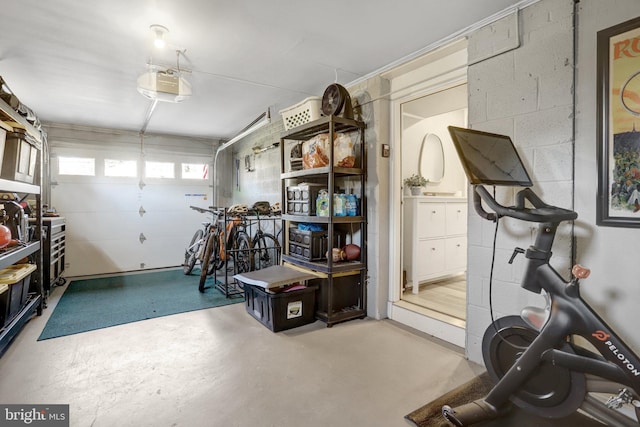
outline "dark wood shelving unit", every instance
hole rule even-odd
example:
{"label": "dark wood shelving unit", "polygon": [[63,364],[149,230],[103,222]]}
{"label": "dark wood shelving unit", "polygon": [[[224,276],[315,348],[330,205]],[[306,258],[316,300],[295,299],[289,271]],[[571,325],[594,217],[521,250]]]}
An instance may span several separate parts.
{"label": "dark wood shelving unit", "polygon": [[[0,250],[0,269],[6,268],[17,263],[28,256],[36,266],[36,270],[31,274],[29,282],[28,297],[22,304],[18,312],[10,319],[6,320],[4,326],[0,328],[0,353],[2,355],[13,339],[20,331],[24,324],[30,320],[34,314],[41,315],[46,303],[43,290],[42,265],[42,221],[41,190],[39,182],[32,184],[0,178],[0,192],[15,193],[35,197],[35,217],[32,226],[32,238],[21,246]],[[0,99],[0,127],[10,132],[16,129],[23,129],[35,142],[39,160],[35,164],[42,166],[42,153],[43,135],[24,118],[11,108],[7,103]],[[35,175],[41,177],[41,171]]]}
{"label": "dark wood shelving unit", "polygon": [[[282,205],[283,209],[282,219],[285,232],[282,257],[284,263],[314,274],[318,279],[310,279],[309,283],[318,286],[316,317],[327,323],[328,328],[339,322],[366,317],[366,309],[367,247],[366,243],[367,229],[365,183],[366,185],[366,145],[364,137],[365,126],[363,122],[329,115],[282,133],[280,146],[281,154]],[[331,135],[343,133],[355,136],[355,152],[356,162],[353,168],[338,167],[334,166],[334,149],[333,138],[330,138],[328,158],[328,166],[310,169],[290,170],[290,147],[301,141],[307,141],[315,136],[324,133]],[[349,237],[349,241],[360,246],[360,260],[334,262],[331,256],[310,260],[289,252],[290,245],[288,232],[289,227],[301,223],[321,225],[326,229],[327,251],[330,255],[333,248],[345,243],[335,237],[343,234]],[[329,195],[329,216],[303,215],[287,212],[287,187],[308,182],[324,185]],[[350,183],[354,192],[360,199],[359,212],[357,216],[335,216],[333,194],[337,193],[340,186]]]}

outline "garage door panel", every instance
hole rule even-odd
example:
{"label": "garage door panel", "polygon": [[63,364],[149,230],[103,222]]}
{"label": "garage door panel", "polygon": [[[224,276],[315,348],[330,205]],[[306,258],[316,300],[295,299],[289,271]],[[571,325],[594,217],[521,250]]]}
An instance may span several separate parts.
{"label": "garage door panel", "polygon": [[67,225],[66,234],[67,240],[74,241],[84,241],[138,238],[142,228],[142,220],[137,212],[95,212],[90,214],[84,213],[65,213]]}
{"label": "garage door panel", "polygon": [[130,271],[139,269],[139,258],[135,250],[127,250],[135,247],[134,242],[123,240],[113,240],[111,241],[78,241],[68,245],[66,254],[67,266],[65,273],[68,277],[85,276],[90,275],[116,273],[126,271]]}
{"label": "garage door panel", "polygon": [[[193,205],[205,208],[210,205],[210,191],[208,187],[189,185],[180,186],[174,185],[167,185],[163,187],[156,185],[145,186],[139,203],[144,206],[145,210],[152,211],[169,211],[182,210],[190,205]],[[200,196],[203,194],[207,196]]]}
{"label": "garage door panel", "polygon": [[[170,266],[177,266],[181,265],[184,259],[184,245],[175,243],[174,239],[168,238],[153,238],[153,241],[150,240],[145,242],[139,250],[140,256],[140,263],[143,263],[145,269],[154,268],[162,268]],[[139,264],[138,268],[141,268]]]}
{"label": "garage door panel", "polygon": [[[104,178],[102,168],[96,168],[96,177],[68,176],[55,176],[51,194],[51,204],[62,215],[66,217],[67,249],[67,277],[82,276],[178,266],[183,262],[184,250],[195,230],[202,227],[201,222],[207,220],[206,216],[189,209],[189,204],[207,208],[211,195],[210,180],[154,179],[124,179]],[[100,140],[98,135],[96,141],[88,141],[77,148],[77,155],[71,147],[52,147],[52,155],[63,155],[71,157],[94,157],[97,165],[103,164],[105,157],[111,156],[104,148],[109,142]],[[153,154],[154,160],[169,161],[179,164],[182,160],[181,155],[162,152]],[[184,143],[184,161],[192,164],[194,155],[189,153],[189,144]],[[140,241],[141,233],[145,238]]]}
{"label": "garage door panel", "polygon": [[106,209],[117,211],[138,210],[139,206],[140,190],[135,186],[120,184],[73,183],[65,184],[58,184],[52,187],[51,196],[55,206],[65,206],[65,211],[70,212],[85,212]]}

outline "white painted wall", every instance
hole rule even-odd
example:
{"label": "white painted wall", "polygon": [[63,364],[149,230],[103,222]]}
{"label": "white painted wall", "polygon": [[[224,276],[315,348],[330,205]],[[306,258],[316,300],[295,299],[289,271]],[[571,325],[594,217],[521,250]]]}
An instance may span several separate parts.
{"label": "white painted wall", "polygon": [[[580,0],[576,10],[576,46],[574,63],[573,1],[542,0],[520,12],[521,47],[470,67],[470,122],[473,127],[512,135],[536,181],[536,189],[550,203],[573,208],[580,214],[575,227],[576,260],[592,269],[592,276],[582,282],[582,294],[632,347],[640,348],[640,339],[635,328],[640,320],[636,305],[640,299],[640,288],[636,275],[628,273],[635,262],[636,248],[640,230],[596,226],[597,148],[597,129],[596,32],[640,15],[640,3],[634,0],[601,1],[597,0]],[[481,361],[479,345],[483,330],[489,322],[487,309],[489,249],[493,227],[476,216],[470,216],[470,265],[468,353],[472,360]],[[520,259],[513,268],[497,268],[494,303],[499,314],[513,313],[531,298],[516,288],[522,267]],[[509,256],[514,245],[525,246],[531,231],[511,221],[505,236],[499,241],[498,260]],[[571,259],[571,229],[566,228],[554,249],[554,257],[561,257],[556,266],[565,276]],[[492,32],[480,31],[469,39],[470,46],[486,46]]]}
{"label": "white painted wall", "polygon": [[367,203],[367,267],[368,271],[367,286],[367,315],[378,320],[387,317],[387,299],[390,284],[388,278],[390,265],[386,261],[390,254],[390,213],[388,207],[391,182],[390,178],[389,157],[382,157],[382,144],[391,144],[390,137],[389,119],[390,115],[388,94],[389,90],[389,81],[383,78],[373,77],[353,87],[348,88],[355,103],[358,107],[359,115],[366,125],[365,136],[367,155],[366,199]]}
{"label": "white painted wall", "polygon": [[582,282],[582,292],[607,322],[617,330],[628,344],[640,351],[640,337],[637,327],[640,322],[638,307],[640,300],[640,278],[634,271],[637,260],[640,229],[603,227],[596,225],[596,193],[598,172],[597,157],[597,125],[596,32],[640,16],[640,3],[636,0],[581,0],[578,6],[578,43],[576,67],[577,71],[576,87],[575,188],[575,209],[580,214],[576,226],[577,261],[593,270],[591,276]]}
{"label": "white painted wall", "polygon": [[[228,162],[220,171],[217,182],[227,196],[220,199],[227,206],[234,203],[241,203],[251,206],[258,201],[267,201],[272,204],[280,201],[281,197],[280,162],[280,148],[278,147],[261,152],[255,153],[253,149],[258,147],[263,148],[271,147],[275,144],[279,144],[281,134],[285,131],[280,115],[274,115],[271,124],[260,129],[244,138],[225,150],[231,152],[226,154],[224,161]],[[245,159],[248,155],[252,170],[248,170],[245,166]],[[240,166],[237,175],[235,169],[236,160]],[[231,157],[231,170],[229,170],[229,157]]]}
{"label": "white painted wall", "polygon": [[[543,0],[521,10],[517,16],[510,15],[470,35],[468,80],[469,90],[469,124],[473,128],[511,136],[534,180],[534,190],[548,203],[567,208],[573,207],[573,57],[573,34],[574,0]],[[489,282],[494,224],[481,219],[470,210],[469,227],[467,353],[471,360],[481,362],[481,342],[484,331],[491,321],[489,306],[490,287]],[[519,285],[525,260],[521,255],[511,266],[507,262],[515,246],[526,247],[533,242],[531,225],[520,221],[506,219],[500,222],[501,230],[498,237],[492,289],[494,315],[518,314],[522,307],[529,304],[542,305],[541,296],[522,290]],[[571,227],[566,225],[557,231],[552,264],[567,278],[571,263]],[[511,204],[513,192],[499,189],[497,199],[507,205]],[[510,47],[510,49],[496,49],[497,45]]]}
{"label": "white painted wall", "polygon": [[[466,178],[449,133],[447,127],[451,125],[465,127],[467,120],[467,108],[458,109],[426,118],[404,130],[402,134],[402,180],[419,172],[419,164],[421,160],[421,147],[426,134],[435,134],[442,141],[444,172],[442,179],[438,182],[428,182],[423,189],[426,192],[453,193],[465,198],[467,189]],[[464,89],[462,104],[466,106],[466,85],[462,85]],[[410,188],[405,186],[403,194],[410,195]]]}

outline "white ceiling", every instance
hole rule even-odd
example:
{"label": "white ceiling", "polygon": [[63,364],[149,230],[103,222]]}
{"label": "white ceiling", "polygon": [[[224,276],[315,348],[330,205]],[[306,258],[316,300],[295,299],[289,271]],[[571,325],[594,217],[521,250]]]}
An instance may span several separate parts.
{"label": "white ceiling", "polygon": [[[192,98],[179,104],[158,103],[145,132],[230,139],[269,107],[273,115],[309,96],[321,96],[328,84],[337,82],[345,85],[395,62],[516,4],[522,0],[327,0],[323,1],[295,0],[0,0],[0,74],[22,102],[34,110],[42,121],[140,131],[151,102],[136,91],[136,78],[146,70],[146,62],[176,66],[176,49],[187,49],[179,64],[193,72],[188,76],[194,91]],[[169,29],[165,51],[153,48],[150,24],[161,24]]]}

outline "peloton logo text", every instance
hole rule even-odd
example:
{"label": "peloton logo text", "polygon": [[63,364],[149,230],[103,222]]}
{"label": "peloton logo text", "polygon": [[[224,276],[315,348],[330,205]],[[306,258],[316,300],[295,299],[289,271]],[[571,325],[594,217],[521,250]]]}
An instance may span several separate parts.
{"label": "peloton logo text", "polygon": [[601,341],[604,341],[606,340],[611,336],[600,330],[599,330],[592,334],[592,336]]}
{"label": "peloton logo text", "polygon": [[617,359],[621,361],[624,366],[635,376],[640,376],[640,372],[635,367],[627,358],[624,354],[620,352],[616,346],[610,341],[607,339],[611,336],[603,331],[599,330],[592,334],[592,336],[601,341],[608,347],[611,352]]}

